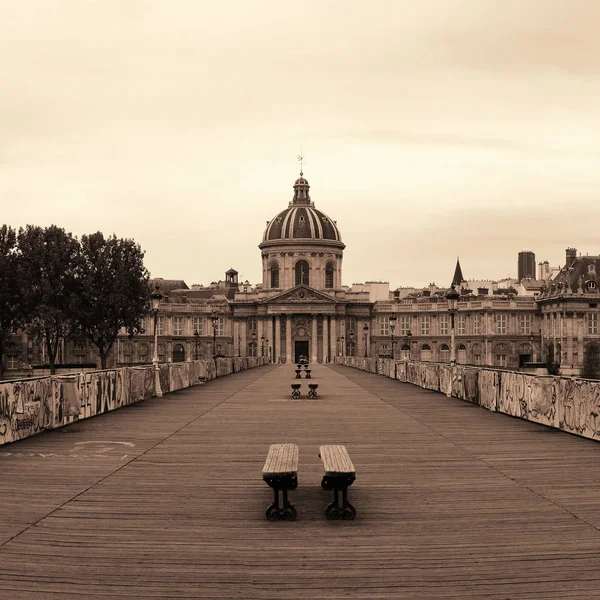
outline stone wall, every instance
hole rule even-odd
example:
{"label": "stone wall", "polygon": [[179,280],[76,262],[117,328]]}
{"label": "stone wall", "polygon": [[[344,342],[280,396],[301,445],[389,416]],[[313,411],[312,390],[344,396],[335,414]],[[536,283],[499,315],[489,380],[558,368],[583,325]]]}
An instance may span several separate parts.
{"label": "stone wall", "polygon": [[353,357],[336,357],[335,363],[344,365],[375,373],[468,401],[488,409],[556,428],[591,439],[600,439],[600,381],[561,377],[535,375],[524,373],[441,363],[406,361],[393,361],[389,359],[368,359]]}
{"label": "stone wall", "polygon": [[[89,418],[155,396],[155,376],[152,365],[64,375],[0,383],[0,445],[30,437],[42,431],[61,427],[78,420]],[[162,393],[173,392],[217,377],[267,364],[268,357],[245,357],[241,358],[219,358],[213,360],[160,364],[160,377]]]}

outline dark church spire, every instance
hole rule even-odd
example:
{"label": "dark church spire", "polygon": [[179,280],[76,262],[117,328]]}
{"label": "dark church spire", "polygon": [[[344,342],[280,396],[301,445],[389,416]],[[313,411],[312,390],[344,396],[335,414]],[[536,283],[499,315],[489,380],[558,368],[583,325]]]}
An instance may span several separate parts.
{"label": "dark church spire", "polygon": [[460,287],[461,283],[465,280],[463,276],[462,271],[458,257],[457,258],[456,266],[452,282],[452,286],[455,286]]}

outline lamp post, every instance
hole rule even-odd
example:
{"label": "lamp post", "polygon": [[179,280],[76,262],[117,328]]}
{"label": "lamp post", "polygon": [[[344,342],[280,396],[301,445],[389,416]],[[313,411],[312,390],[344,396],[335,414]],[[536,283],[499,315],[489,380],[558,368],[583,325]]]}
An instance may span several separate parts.
{"label": "lamp post", "polygon": [[411,343],[412,333],[409,329],[406,335],[405,340],[405,341],[408,347],[408,360],[411,360]]}
{"label": "lamp post", "polygon": [[264,357],[264,343],[265,339],[264,335],[261,335],[261,357]]}
{"label": "lamp post", "polygon": [[345,356],[346,352],[345,343],[345,337],[343,334],[340,339],[341,339],[341,355],[344,356]]}
{"label": "lamp post", "polygon": [[253,341],[252,352],[252,356],[256,357],[257,355],[256,341],[257,335],[256,331],[253,331],[251,336]]}
{"label": "lamp post", "polygon": [[460,295],[456,290],[454,285],[452,285],[451,288],[446,295],[446,299],[448,304],[448,311],[450,315],[451,323],[451,350],[450,361],[453,366],[456,362],[455,339],[455,315],[457,311],[458,302]]}
{"label": "lamp post", "polygon": [[199,342],[200,334],[198,330],[195,330],[193,336],[194,334],[195,342],[195,360],[199,360]]}
{"label": "lamp post", "polygon": [[267,338],[265,338],[265,346],[267,353],[266,351],[268,358],[269,356],[269,363],[270,361],[270,354],[269,339]]}
{"label": "lamp post", "polygon": [[238,335],[238,357],[241,357],[241,335]]}
{"label": "lamp post", "polygon": [[367,358],[368,354],[368,335],[369,327],[367,323],[365,323],[363,327],[364,337],[364,357]]}
{"label": "lamp post", "polygon": [[157,332],[158,314],[161,298],[162,300],[162,295],[159,291],[159,286],[155,286],[155,290],[151,295],[151,302],[154,318],[154,343],[153,366],[155,377],[155,393],[157,397],[162,397],[163,393],[162,392],[160,380],[160,372],[158,354],[158,336]]}
{"label": "lamp post", "polygon": [[210,318],[212,323],[213,331],[213,360],[216,360],[216,354],[217,356],[216,347],[216,334],[217,328],[219,321],[219,317],[215,310],[214,309],[211,313]]}
{"label": "lamp post", "polygon": [[396,322],[397,318],[396,315],[391,315],[389,319],[389,323],[391,334],[391,359],[394,360],[394,334]]}
{"label": "lamp post", "polygon": [[353,356],[353,337],[354,333],[351,329],[348,334],[349,338],[349,350],[348,354],[349,356]]}

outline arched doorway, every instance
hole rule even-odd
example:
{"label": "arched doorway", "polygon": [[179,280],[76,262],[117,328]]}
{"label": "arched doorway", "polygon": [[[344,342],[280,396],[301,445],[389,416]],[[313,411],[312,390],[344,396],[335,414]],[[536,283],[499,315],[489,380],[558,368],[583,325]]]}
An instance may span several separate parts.
{"label": "arched doorway", "polygon": [[176,344],[173,346],[172,357],[173,362],[185,362],[185,350],[182,344]]}

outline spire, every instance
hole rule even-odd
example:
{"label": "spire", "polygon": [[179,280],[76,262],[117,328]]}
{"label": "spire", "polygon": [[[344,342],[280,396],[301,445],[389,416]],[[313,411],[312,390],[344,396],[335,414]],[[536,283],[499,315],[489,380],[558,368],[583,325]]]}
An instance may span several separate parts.
{"label": "spire", "polygon": [[460,287],[461,283],[465,280],[463,276],[459,260],[457,256],[457,260],[454,274],[451,285]]}

